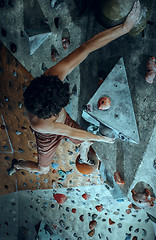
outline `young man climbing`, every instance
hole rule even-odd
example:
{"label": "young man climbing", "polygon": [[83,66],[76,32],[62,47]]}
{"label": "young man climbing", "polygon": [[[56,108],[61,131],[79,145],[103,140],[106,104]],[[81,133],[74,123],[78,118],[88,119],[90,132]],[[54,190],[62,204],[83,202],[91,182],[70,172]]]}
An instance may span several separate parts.
{"label": "young man climbing", "polygon": [[69,138],[76,144],[80,144],[80,157],[81,161],[90,164],[87,155],[91,144],[95,141],[113,143],[113,139],[103,136],[99,136],[88,132],[81,129],[77,123],[70,118],[64,108],[69,102],[70,96],[68,83],[63,83],[63,81],[67,75],[87,57],[92,52],[104,46],[115,39],[127,33],[131,30],[138,20],[140,15],[140,4],[138,0],[134,5],[130,13],[122,24],[111,28],[96,35],[84,43],[78,48],[54,66],[49,69],[40,77],[34,78],[24,93],[24,102],[27,112],[27,116],[36,139],[38,155],[38,163],[31,161],[19,161],[12,166],[14,171],[22,169],[43,174],[48,173],[52,161],[57,147],[63,138]]}

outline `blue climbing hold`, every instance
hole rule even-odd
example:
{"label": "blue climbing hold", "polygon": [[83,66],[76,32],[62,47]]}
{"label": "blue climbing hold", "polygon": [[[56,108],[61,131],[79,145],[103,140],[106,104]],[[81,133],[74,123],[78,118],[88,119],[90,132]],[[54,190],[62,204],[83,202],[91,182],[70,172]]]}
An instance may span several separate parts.
{"label": "blue climbing hold", "polygon": [[56,169],[60,166],[58,164],[53,162],[52,164],[51,164],[54,169]]}

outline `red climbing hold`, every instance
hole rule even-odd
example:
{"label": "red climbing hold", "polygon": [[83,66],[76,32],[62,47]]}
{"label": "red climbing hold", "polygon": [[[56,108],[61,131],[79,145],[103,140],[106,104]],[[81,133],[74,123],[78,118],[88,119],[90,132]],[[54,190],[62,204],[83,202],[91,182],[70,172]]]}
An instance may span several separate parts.
{"label": "red climbing hold", "polygon": [[116,223],[109,218],[109,224],[112,225]]}
{"label": "red climbing hold", "polygon": [[63,204],[68,198],[66,195],[58,193],[54,194],[53,195],[54,199],[59,203],[57,204]]}
{"label": "red climbing hold", "polygon": [[72,210],[72,213],[76,213],[76,209],[74,207]]}
{"label": "red climbing hold", "polygon": [[86,200],[90,198],[90,195],[86,193],[85,193],[81,196]]}

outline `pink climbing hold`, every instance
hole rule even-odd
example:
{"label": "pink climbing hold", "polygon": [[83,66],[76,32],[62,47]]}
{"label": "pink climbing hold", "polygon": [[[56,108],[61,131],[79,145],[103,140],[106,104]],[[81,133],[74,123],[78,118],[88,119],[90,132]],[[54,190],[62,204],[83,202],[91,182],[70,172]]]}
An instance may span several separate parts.
{"label": "pink climbing hold", "polygon": [[63,204],[68,198],[66,195],[58,193],[54,194],[53,195],[54,199],[59,203],[57,204]]}
{"label": "pink climbing hold", "polygon": [[81,196],[86,200],[88,200],[90,197],[90,195],[86,193],[85,193]]}

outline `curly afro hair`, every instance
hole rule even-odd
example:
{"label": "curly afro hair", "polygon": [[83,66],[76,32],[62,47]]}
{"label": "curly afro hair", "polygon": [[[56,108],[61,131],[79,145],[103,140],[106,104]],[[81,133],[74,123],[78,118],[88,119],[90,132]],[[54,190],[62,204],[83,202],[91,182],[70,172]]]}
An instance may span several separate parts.
{"label": "curly afro hair", "polygon": [[23,94],[24,98],[24,104],[27,110],[31,113],[38,116],[38,118],[47,119],[53,116],[58,114],[61,110],[63,108],[69,103],[70,97],[69,89],[69,85],[68,83],[64,83],[56,76],[48,76],[42,75],[39,77],[37,77],[32,80],[29,86],[28,86]]}

